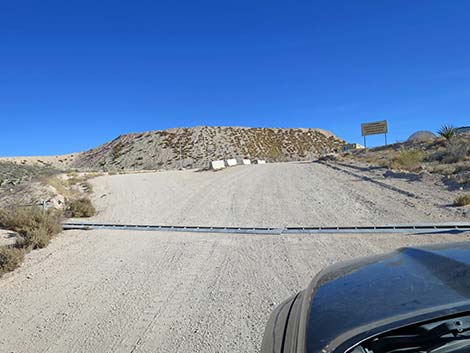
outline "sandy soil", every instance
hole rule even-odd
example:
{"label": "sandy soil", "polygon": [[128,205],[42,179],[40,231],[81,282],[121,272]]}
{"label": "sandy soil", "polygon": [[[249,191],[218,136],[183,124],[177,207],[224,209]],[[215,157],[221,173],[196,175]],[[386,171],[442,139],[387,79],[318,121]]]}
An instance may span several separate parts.
{"label": "sandy soil", "polygon": [[340,260],[387,251],[406,245],[468,239],[462,235],[313,235],[289,236],[267,235],[228,235],[111,231],[68,231],[54,241],[49,247],[29,254],[23,267],[0,280],[0,352],[47,352],[51,353],[76,352],[98,353],[105,352],[185,352],[258,352],[267,316],[276,304],[307,285],[315,273],[325,266]]}
{"label": "sandy soil", "polygon": [[216,172],[174,171],[155,173],[107,176],[92,180],[95,193],[93,201],[100,213],[91,220],[122,223],[141,223],[175,225],[245,226],[303,226],[392,224],[414,222],[433,222],[464,221],[463,211],[450,206],[456,195],[431,181],[415,181],[401,177],[385,178],[377,173],[342,167],[338,170],[321,164],[305,163],[276,163],[263,165],[239,166]]}

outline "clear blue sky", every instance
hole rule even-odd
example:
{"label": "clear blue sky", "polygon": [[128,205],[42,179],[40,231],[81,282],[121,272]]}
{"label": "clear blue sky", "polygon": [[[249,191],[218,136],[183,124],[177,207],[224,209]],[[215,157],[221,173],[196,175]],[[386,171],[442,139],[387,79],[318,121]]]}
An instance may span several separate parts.
{"label": "clear blue sky", "polygon": [[[327,129],[350,141],[361,142],[360,122],[388,119],[390,126],[389,141],[404,140],[412,132],[423,129],[436,130],[441,124],[470,125],[470,1],[419,0],[271,1],[242,0],[232,1],[87,0],[33,1],[13,0],[0,3],[0,155],[30,155],[67,153],[88,149],[114,138],[119,134],[180,126],[221,125],[264,127],[319,127]],[[370,139],[371,144],[381,143],[382,137]]]}

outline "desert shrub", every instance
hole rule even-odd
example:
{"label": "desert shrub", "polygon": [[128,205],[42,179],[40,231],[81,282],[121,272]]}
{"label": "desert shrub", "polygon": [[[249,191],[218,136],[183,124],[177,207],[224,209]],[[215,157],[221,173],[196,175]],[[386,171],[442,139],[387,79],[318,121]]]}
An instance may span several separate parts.
{"label": "desert shrub", "polygon": [[91,202],[91,200],[87,198],[82,198],[74,200],[73,200],[69,202],[68,203],[67,211],[71,217],[90,217],[96,214],[96,210]]}
{"label": "desert shrub", "polygon": [[426,162],[431,162],[435,161],[442,162],[446,155],[446,149],[439,149],[437,150],[431,151],[426,157]]}
{"label": "desert shrub", "polygon": [[22,261],[24,257],[24,250],[19,248],[11,247],[0,247],[0,277],[5,273],[12,271],[18,267]]}
{"label": "desert shrub", "polygon": [[61,232],[61,228],[62,214],[56,210],[45,211],[38,207],[13,207],[0,210],[0,227],[14,231],[21,235],[21,239],[17,244],[18,247],[29,248],[33,249],[38,248],[42,248],[46,246],[54,236]]}
{"label": "desert shrub", "polygon": [[424,152],[417,150],[402,150],[393,158],[390,165],[392,169],[401,169],[411,171],[415,171],[419,170],[423,161],[424,157]]}
{"label": "desert shrub", "polygon": [[470,194],[468,194],[460,196],[455,199],[454,204],[456,206],[463,206],[470,205]]}
{"label": "desert shrub", "polygon": [[440,174],[449,176],[455,173],[456,173],[456,167],[453,165],[445,164],[441,163],[441,164],[432,165],[427,167],[427,171],[429,171],[431,173],[438,173]]}
{"label": "desert shrub", "polygon": [[456,135],[456,129],[451,125],[444,125],[437,131],[438,135],[448,140],[449,140]]}
{"label": "desert shrub", "polygon": [[445,163],[454,163],[465,160],[470,154],[470,144],[468,140],[464,139],[457,139],[457,138],[450,141],[446,148],[442,161]]}

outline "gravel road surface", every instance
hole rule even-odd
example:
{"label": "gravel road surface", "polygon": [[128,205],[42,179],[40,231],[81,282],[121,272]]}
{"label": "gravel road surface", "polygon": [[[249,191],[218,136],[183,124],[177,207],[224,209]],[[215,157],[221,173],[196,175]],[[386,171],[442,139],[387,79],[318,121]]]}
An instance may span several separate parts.
{"label": "gravel road surface", "polygon": [[[176,352],[187,353],[258,352],[265,323],[274,306],[306,286],[313,276],[325,266],[339,261],[388,251],[408,245],[467,240],[466,234],[409,235],[399,234],[375,235],[253,235],[174,233],[107,230],[62,232],[47,248],[30,252],[21,268],[0,278],[0,352],[29,353],[43,352],[132,353]],[[356,225],[393,223],[458,221],[464,219],[457,209],[449,206],[453,194],[430,182],[419,182],[403,177],[384,177],[380,173],[342,166],[333,167],[312,163],[286,163],[235,167],[219,172],[200,172],[190,171],[108,176],[93,180],[95,203],[100,213],[93,220],[123,223],[145,223],[181,225],[272,226]]]}
{"label": "gravel road surface", "polygon": [[407,245],[468,239],[462,235],[303,235],[299,236],[196,234],[96,230],[92,231],[69,231],[56,238],[49,247],[29,253],[24,266],[0,279],[0,352],[31,353],[46,352],[50,353],[77,352],[97,353],[108,352],[130,353],[177,352],[187,353],[200,352],[258,352],[266,319],[275,305],[304,287],[322,267],[340,260],[383,252]]}
{"label": "gravel road surface", "polygon": [[374,225],[405,223],[463,221],[462,211],[450,206],[456,195],[431,182],[418,181],[400,176],[386,178],[376,171],[369,172],[341,166],[335,169],[320,163],[277,163],[262,165],[238,166],[217,172],[171,171],[156,173],[107,176],[92,180],[95,192],[94,203],[100,213],[91,220],[108,222],[177,225],[285,227],[283,226]]}

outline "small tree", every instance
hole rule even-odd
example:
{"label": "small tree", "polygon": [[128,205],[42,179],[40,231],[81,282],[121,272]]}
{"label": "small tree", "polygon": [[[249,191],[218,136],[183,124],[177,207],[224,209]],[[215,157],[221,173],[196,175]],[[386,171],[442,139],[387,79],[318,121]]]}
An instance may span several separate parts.
{"label": "small tree", "polygon": [[447,140],[449,140],[456,135],[456,128],[451,125],[444,125],[437,131],[438,135],[439,135]]}

